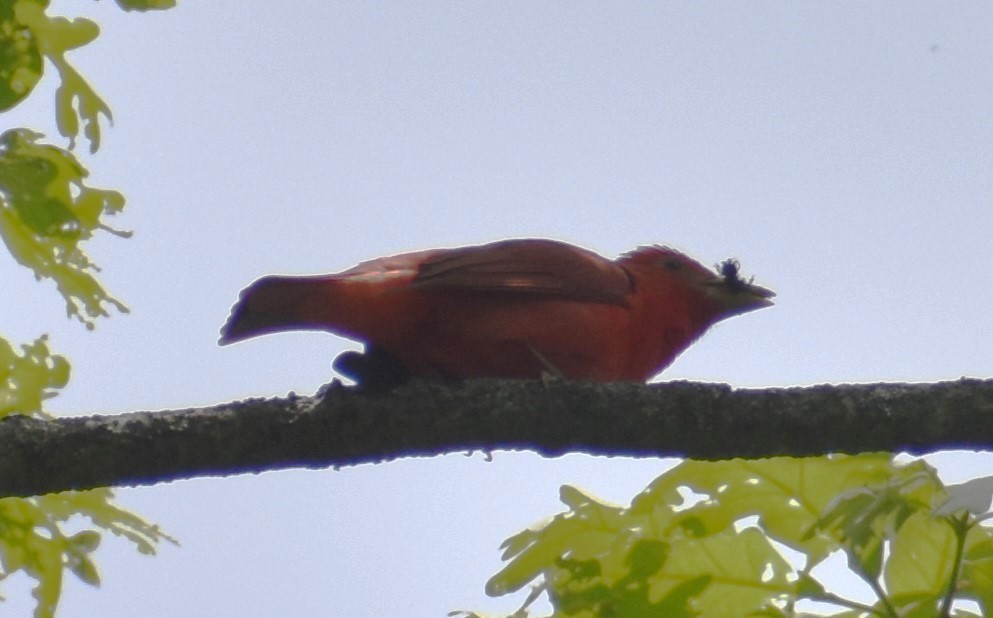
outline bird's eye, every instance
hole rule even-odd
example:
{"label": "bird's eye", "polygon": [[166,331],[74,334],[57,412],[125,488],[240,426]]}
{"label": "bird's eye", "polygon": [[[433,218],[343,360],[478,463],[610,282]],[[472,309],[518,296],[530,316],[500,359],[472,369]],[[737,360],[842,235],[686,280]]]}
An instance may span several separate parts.
{"label": "bird's eye", "polygon": [[663,267],[668,270],[678,270],[683,267],[683,263],[677,259],[671,258],[663,261]]}

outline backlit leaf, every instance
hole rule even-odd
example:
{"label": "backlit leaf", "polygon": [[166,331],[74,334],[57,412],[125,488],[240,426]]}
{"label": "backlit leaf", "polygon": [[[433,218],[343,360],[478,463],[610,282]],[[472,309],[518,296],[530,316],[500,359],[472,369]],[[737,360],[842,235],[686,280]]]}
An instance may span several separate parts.
{"label": "backlit leaf", "polygon": [[70,140],[70,149],[74,145],[82,124],[84,133],[90,143],[90,149],[93,153],[99,148],[101,115],[110,122],[111,112],[109,107],[66,59],[66,53],[70,50],[87,44],[98,36],[99,28],[95,22],[83,18],[71,19],[59,16],[50,16],[45,12],[47,3],[37,2],[30,0],[18,0],[12,5],[15,21],[30,30],[30,36],[36,47],[52,64],[58,71],[61,81],[56,93],[56,118],[59,131]]}
{"label": "backlit leaf", "polygon": [[0,135],[0,234],[14,258],[23,265],[33,270],[38,278],[51,278],[64,298],[68,314],[79,319],[92,328],[94,318],[109,315],[108,306],[126,312],[126,307],[107,293],[95,278],[96,267],[82,249],[82,244],[99,229],[123,236],[128,234],[110,228],[103,219],[121,211],[125,201],[119,193],[87,186],[84,182],[87,172],[69,152],[40,142],[41,135],[18,128]]}
{"label": "backlit leaf", "polygon": [[0,111],[6,111],[19,103],[31,92],[42,76],[43,62],[37,39],[31,29],[17,19],[15,12],[16,2],[0,2]]}

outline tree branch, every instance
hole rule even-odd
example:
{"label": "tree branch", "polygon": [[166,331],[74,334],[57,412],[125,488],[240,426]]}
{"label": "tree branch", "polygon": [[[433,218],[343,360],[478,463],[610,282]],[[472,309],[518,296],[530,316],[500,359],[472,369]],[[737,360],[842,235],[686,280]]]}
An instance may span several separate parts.
{"label": "tree branch", "polygon": [[217,476],[289,468],[321,468],[380,462],[397,458],[479,450],[532,450],[549,457],[577,451],[597,455],[713,459],[816,455],[833,452],[904,451],[916,454],[954,448],[993,450],[993,380],[964,380],[931,384],[876,384],[749,390],[718,384],[676,382],[651,385],[486,380],[452,384],[415,381],[387,393],[366,393],[334,383],[313,397],[249,400],[203,408],[44,420],[15,416],[0,422],[0,496],[21,496],[113,485],[133,486],[201,476]]}

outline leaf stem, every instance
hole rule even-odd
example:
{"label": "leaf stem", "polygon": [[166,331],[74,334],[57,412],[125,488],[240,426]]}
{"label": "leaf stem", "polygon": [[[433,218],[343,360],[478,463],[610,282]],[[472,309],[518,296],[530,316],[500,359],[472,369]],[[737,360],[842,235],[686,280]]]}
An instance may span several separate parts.
{"label": "leaf stem", "polygon": [[864,578],[876,594],[885,611],[881,614],[890,618],[899,618],[898,612],[896,610],[889,600],[878,579],[874,577],[870,578]]}
{"label": "leaf stem", "polygon": [[807,596],[806,598],[815,601],[829,603],[855,610],[869,613],[875,616],[885,616],[889,613],[873,607],[851,600],[845,598],[829,592],[824,592],[815,596]]}
{"label": "leaf stem", "polygon": [[956,544],[955,555],[952,566],[952,571],[950,575],[947,587],[941,603],[938,616],[941,618],[948,618],[951,614],[951,607],[954,600],[954,594],[957,587],[957,580],[959,575],[966,537],[970,526],[968,522],[969,514],[964,512],[959,518],[948,518],[949,523],[952,527],[956,535]]}

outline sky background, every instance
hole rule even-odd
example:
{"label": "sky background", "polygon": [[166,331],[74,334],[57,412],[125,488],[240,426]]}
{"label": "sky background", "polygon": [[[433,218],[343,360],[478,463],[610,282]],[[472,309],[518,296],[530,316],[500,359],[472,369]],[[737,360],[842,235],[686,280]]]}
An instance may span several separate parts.
{"label": "sky background", "polygon": [[[49,408],[59,414],[103,414],[209,405],[254,396],[312,393],[330,379],[333,356],[357,345],[322,333],[284,334],[219,348],[216,335],[240,289],[262,274],[335,272],[368,258],[411,250],[535,236],[563,239],[612,256],[649,242],[671,244],[709,264],[737,256],[746,275],[778,292],[776,307],[721,323],[661,376],[753,387],[884,381],[928,381],[992,375],[993,85],[993,4],[986,2],[505,2],[449,1],[243,3],[219,0],[152,14],[124,14],[112,2],[55,2],[56,11],[97,19],[103,36],[69,58],[111,105],[116,119],[96,157],[80,153],[95,186],[122,190],[130,202],[116,225],[136,231],[131,241],[105,235],[89,244],[106,286],[132,308],[89,331],[67,319],[54,286],[1,259],[0,279],[13,301],[0,305],[2,335],[23,343],[49,332],[53,349],[73,361],[73,381]],[[560,510],[557,487],[566,482],[623,504],[672,462],[498,452],[493,457],[454,455],[330,471],[289,471],[119,490],[119,502],[157,522],[183,544],[146,559],[119,539],[107,538],[96,555],[104,583],[97,591],[69,576],[59,616],[441,616],[458,608],[510,613],[523,598],[486,599],[482,585],[500,566],[498,547],[504,538]],[[56,138],[51,100],[56,83],[49,75],[27,104],[1,117],[2,128],[29,126]],[[960,453],[933,457],[949,482],[993,472],[990,457]],[[29,579],[5,580],[3,615],[30,615]]]}

